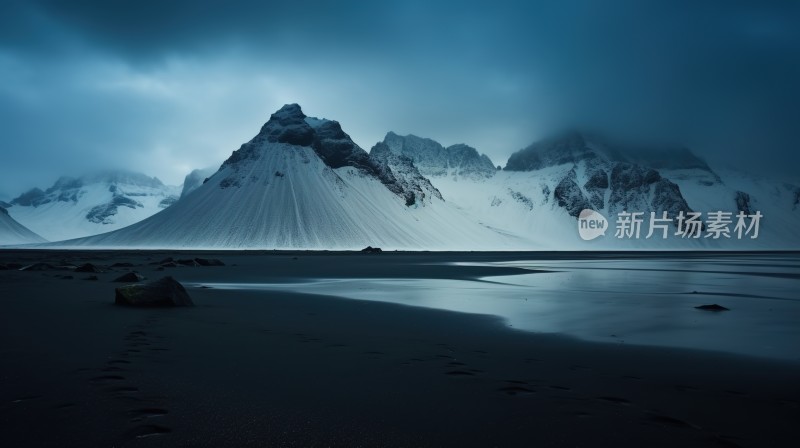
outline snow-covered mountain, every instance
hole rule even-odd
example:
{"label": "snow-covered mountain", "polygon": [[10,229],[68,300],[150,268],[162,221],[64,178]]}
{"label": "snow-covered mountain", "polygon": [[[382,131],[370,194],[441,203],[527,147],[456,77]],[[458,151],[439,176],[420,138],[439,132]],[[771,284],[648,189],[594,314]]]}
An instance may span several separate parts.
{"label": "snow-covered mountain", "polygon": [[[574,131],[537,142],[513,154],[503,170],[491,176],[454,176],[445,168],[451,165],[442,157],[441,146],[432,140],[413,137],[410,146],[415,157],[427,164],[430,180],[446,201],[458,206],[483,224],[534,240],[540,245],[554,249],[574,249],[578,250],[646,248],[661,249],[771,249],[800,248],[800,234],[795,230],[800,223],[800,188],[745,176],[730,172],[716,172],[686,148],[657,149],[616,145]],[[673,219],[681,213],[700,212],[705,216],[710,212],[719,211],[736,213],[740,210],[753,214],[758,209],[763,215],[758,239],[684,239],[673,234],[677,229],[673,220],[668,239],[646,239],[650,212],[666,213]],[[606,236],[592,241],[581,241],[577,231],[577,217],[584,208],[596,210],[608,218],[610,229]],[[640,239],[618,239],[613,237],[616,216],[622,211],[646,213]],[[396,141],[399,137],[390,133],[388,140]]]}
{"label": "snow-covered mountain", "polygon": [[[511,155],[504,169],[498,169],[487,156],[466,145],[443,146],[431,139],[389,133],[367,153],[355,144],[336,121],[307,117],[298,105],[292,103],[275,112],[252,140],[242,145],[216,170],[195,170],[186,177],[180,200],[156,179],[138,175],[116,173],[77,179],[63,178],[46,191],[34,189],[11,201],[11,215],[52,239],[58,239],[49,222],[63,222],[86,233],[117,228],[112,232],[50,244],[50,247],[237,248],[294,249],[358,249],[370,245],[386,249],[437,250],[760,249],[800,249],[800,187],[722,170],[715,170],[688,149],[621,144],[578,131],[543,139]],[[729,229],[734,232],[736,212],[761,213],[759,238],[705,238],[711,212],[731,212]],[[604,237],[585,242],[578,234],[579,216],[584,209],[594,210],[608,218]],[[642,212],[643,224],[637,238],[615,238],[616,221],[622,212]],[[699,212],[703,218],[701,238],[681,238],[676,218]],[[651,212],[670,217],[652,238],[648,237]]]}
{"label": "snow-covered mountain", "polygon": [[45,239],[23,226],[11,217],[5,207],[0,206],[0,246],[11,245],[20,245],[34,243],[41,243],[46,241]]}
{"label": "snow-covered mountain", "polygon": [[359,249],[369,245],[390,249],[504,249],[533,248],[523,240],[478,224],[462,211],[442,200],[438,192],[407,158],[401,157],[379,145],[372,156],[356,145],[335,121],[306,117],[298,105],[290,103],[273,114],[257,135],[234,152],[208,180],[170,207],[144,220],[123,229],[101,235],[59,243],[60,246],[135,247]]}
{"label": "snow-covered mountain", "polygon": [[78,178],[64,177],[57,180],[55,184],[45,190],[34,188],[22,194],[11,201],[8,210],[11,216],[26,227],[52,241],[61,240],[99,234],[124,227],[141,220],[173,204],[178,198],[179,188],[165,185],[158,179],[143,174],[123,171],[106,171],[89,174]]}

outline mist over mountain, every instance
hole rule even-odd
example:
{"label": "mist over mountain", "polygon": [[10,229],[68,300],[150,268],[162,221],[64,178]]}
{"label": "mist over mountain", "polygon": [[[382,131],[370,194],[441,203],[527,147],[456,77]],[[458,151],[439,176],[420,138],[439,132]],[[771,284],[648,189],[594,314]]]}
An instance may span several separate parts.
{"label": "mist over mountain", "polygon": [[265,117],[285,103],[298,102],[324,116],[334,116],[348,125],[348,134],[364,149],[383,139],[387,131],[427,136],[447,146],[465,142],[501,165],[513,152],[562,128],[601,129],[621,138],[676,141],[718,168],[727,163],[773,179],[797,179],[796,126],[800,99],[797,25],[800,9],[794,2],[771,0],[756,2],[651,2],[570,0],[467,2],[454,9],[449,3],[412,0],[401,2],[254,2],[250,0],[213,1],[202,8],[186,0],[165,3],[152,0],[133,2],[7,0],[0,6],[0,128],[4,137],[4,158],[0,168],[0,190],[14,197],[34,185],[42,188],[60,175],[117,167],[155,175],[168,184],[179,184],[190,169],[219,164],[232,142],[246,142]]}

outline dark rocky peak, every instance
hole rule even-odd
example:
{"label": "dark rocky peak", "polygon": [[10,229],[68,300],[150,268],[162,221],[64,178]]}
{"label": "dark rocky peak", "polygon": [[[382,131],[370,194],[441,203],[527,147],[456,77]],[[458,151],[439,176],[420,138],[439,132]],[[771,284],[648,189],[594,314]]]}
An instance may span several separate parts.
{"label": "dark rocky peak", "polygon": [[343,131],[340,124],[336,121],[306,117],[298,104],[287,104],[271,115],[269,120],[254,139],[243,145],[236,151],[223,163],[222,167],[231,165],[235,166],[240,162],[259,159],[264,143],[281,143],[295,146],[312,148],[327,166],[334,168],[352,166],[373,175],[377,174],[377,169],[371,161],[368,154],[361,148],[353,142],[349,135]]}
{"label": "dark rocky peak", "polygon": [[258,136],[264,138],[270,142],[285,143],[300,146],[310,146],[314,139],[314,129],[305,120],[306,117],[298,104],[287,104],[277,111],[273,113],[268,121],[262,128]]}
{"label": "dark rocky peak", "polygon": [[45,192],[38,188],[32,188],[11,201],[11,205],[28,206],[36,206],[40,205],[45,198]]}
{"label": "dark rocky peak", "polygon": [[431,139],[419,137],[411,134],[404,136],[397,135],[393,132],[389,132],[385,137],[383,143],[387,145],[392,152],[398,155],[402,155],[410,158],[421,172],[426,175],[443,175],[447,173],[448,161],[448,157],[447,152],[443,146],[437,142]]}
{"label": "dark rocky peak", "polygon": [[570,163],[577,163],[583,160],[598,157],[582,133],[571,131],[557,136],[539,141],[511,155],[504,169],[511,171],[531,171],[553,166]]}
{"label": "dark rocky peak", "polygon": [[488,177],[496,174],[496,168],[490,158],[486,154],[481,154],[474,148],[465,144],[455,144],[446,148],[448,155],[448,166],[458,175],[468,175],[479,174]]}

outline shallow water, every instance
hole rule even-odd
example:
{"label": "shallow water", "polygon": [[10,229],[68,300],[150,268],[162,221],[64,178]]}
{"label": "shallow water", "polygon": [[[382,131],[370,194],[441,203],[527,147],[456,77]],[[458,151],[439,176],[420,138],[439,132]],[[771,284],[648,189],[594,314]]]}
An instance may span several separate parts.
{"label": "shallow water", "polygon": [[[713,256],[706,258],[677,258],[673,255],[657,258],[570,260],[530,260],[484,263],[456,263],[462,265],[510,266],[533,270],[531,274],[485,277],[473,280],[350,278],[343,279],[312,279],[297,283],[206,283],[202,285],[223,289],[284,290],[306,293],[320,294],[498,316],[515,329],[543,333],[559,333],[593,341],[680,347],[719,351],[800,362],[800,256],[771,255]],[[727,307],[731,311],[713,312],[698,310],[695,306],[714,303]]]}

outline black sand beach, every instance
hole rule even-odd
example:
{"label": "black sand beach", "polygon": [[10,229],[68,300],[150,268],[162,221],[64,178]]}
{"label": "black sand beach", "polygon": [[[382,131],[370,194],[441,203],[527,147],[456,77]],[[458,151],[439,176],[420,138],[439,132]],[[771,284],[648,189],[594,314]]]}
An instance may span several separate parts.
{"label": "black sand beach", "polygon": [[[405,254],[229,252],[108,252],[2,251],[0,265],[46,262],[53,266],[89,263],[104,267],[105,273],[84,273],[55,268],[38,271],[0,270],[0,445],[18,447],[155,446],[336,446],[715,447],[795,447],[800,419],[800,363],[695,350],[590,342],[558,335],[523,332],[508,327],[499,318],[320,295],[268,291],[222,290],[190,286],[208,282],[300,282],[304,279],[346,277],[467,279],[532,272],[512,267],[456,266],[446,262],[506,261],[525,257],[567,257],[559,254]],[[132,269],[152,280],[169,274],[186,285],[196,307],[167,309],[138,309],[114,306],[114,279]],[[219,258],[226,266],[179,266],[160,269],[156,262],[165,258]],[[570,254],[576,259],[616,258],[616,254]],[[134,267],[107,267],[124,261]],[[637,257],[670,257],[644,253]]]}

